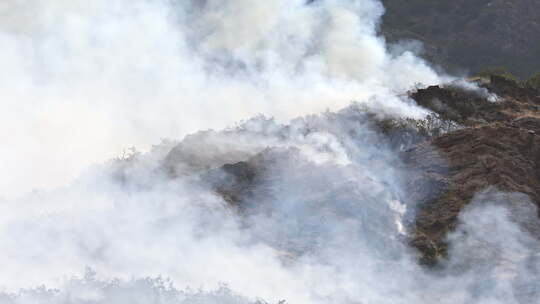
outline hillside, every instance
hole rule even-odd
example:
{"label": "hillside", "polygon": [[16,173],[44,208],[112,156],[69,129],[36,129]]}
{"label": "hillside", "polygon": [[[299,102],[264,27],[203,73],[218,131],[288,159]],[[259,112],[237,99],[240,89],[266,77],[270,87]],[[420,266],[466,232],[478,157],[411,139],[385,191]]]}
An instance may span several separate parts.
{"label": "hillside", "polygon": [[[415,190],[412,199],[418,203],[419,209],[415,217],[413,243],[416,248],[420,249],[424,262],[433,263],[439,258],[446,255],[446,234],[455,228],[460,211],[480,192],[495,188],[510,193],[524,193],[539,207],[540,204],[540,90],[520,86],[515,82],[499,77],[492,77],[490,81],[482,85],[500,96],[500,101],[493,102],[455,90],[435,86],[416,92],[412,96],[418,103],[462,124],[464,128],[429,140],[405,152],[406,162],[413,168],[409,186]],[[512,199],[506,198],[503,203],[513,206]],[[540,231],[537,227],[534,233],[540,239]]]}
{"label": "hillside", "polygon": [[241,0],[1,0],[0,5],[0,64],[4,73],[0,83],[1,110],[0,187],[0,304],[473,304],[540,304],[540,0],[279,0],[263,1]]}
{"label": "hillside", "polygon": [[394,0],[383,0],[386,10],[382,25],[382,32],[390,42],[413,39],[423,42],[425,49],[425,58],[453,72],[464,72],[475,73],[487,68],[504,67],[521,78],[527,78],[540,69],[540,2],[535,0],[521,0],[517,1],[497,0],[478,0],[474,1],[458,0],[443,0],[437,1],[415,0],[408,1]]}
{"label": "hillside", "polygon": [[[400,166],[404,176],[406,190],[401,199],[408,205],[417,207],[408,209],[408,243],[418,250],[420,260],[425,264],[434,265],[447,255],[447,235],[456,228],[461,211],[479,195],[493,198],[499,196],[498,191],[505,193],[521,193],[527,195],[536,206],[540,206],[540,90],[493,75],[490,79],[476,79],[481,90],[471,90],[455,85],[433,86],[410,93],[410,97],[419,105],[435,112],[438,118],[429,118],[425,121],[380,119],[367,113],[349,114],[350,109],[330,116],[329,121],[346,118],[356,122],[367,121],[375,132],[384,134],[384,138],[355,134],[353,129],[349,130],[358,141],[381,151],[368,157],[371,166],[385,171],[387,167]],[[382,203],[377,187],[392,188],[396,178],[391,178],[379,185],[372,178],[352,180],[348,168],[314,166],[303,159],[298,150],[287,148],[267,148],[252,156],[236,154],[241,161],[234,161],[234,157],[213,152],[207,156],[193,154],[192,137],[171,151],[164,164],[172,176],[184,175],[186,160],[191,160],[188,171],[203,171],[203,180],[234,209],[248,218],[261,213],[273,217],[284,227],[291,227],[293,221],[296,229],[279,232],[287,235],[288,244],[272,244],[277,248],[298,255],[328,243],[326,227],[319,224],[337,216],[342,219],[361,219],[372,224],[363,228],[370,236],[373,248],[397,246],[388,237],[388,228],[392,227],[393,215]],[[285,198],[294,200],[294,207],[276,209],[275,202],[282,200],[286,192]],[[210,142],[215,135],[204,133],[197,136],[199,141]],[[536,223],[529,227],[535,237],[540,239],[540,226]],[[504,195],[501,203],[512,208],[514,200]],[[202,160],[220,168],[216,169],[195,165]],[[298,208],[302,209],[302,219],[289,213]],[[307,134],[318,131],[314,123],[312,128],[303,130]],[[382,152],[389,145],[392,152],[389,156]],[[278,133],[285,136],[289,126]],[[399,155],[399,160],[393,158],[392,153]],[[363,208],[356,206],[361,200]]]}

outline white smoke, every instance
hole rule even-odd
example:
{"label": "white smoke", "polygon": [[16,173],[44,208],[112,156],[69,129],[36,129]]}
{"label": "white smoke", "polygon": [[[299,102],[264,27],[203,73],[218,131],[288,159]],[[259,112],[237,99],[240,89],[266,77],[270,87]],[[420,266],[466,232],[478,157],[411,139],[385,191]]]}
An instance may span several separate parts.
{"label": "white smoke", "polygon": [[[538,277],[537,241],[500,205],[466,211],[458,230],[449,237],[451,252],[441,270],[426,270],[417,264],[415,254],[406,247],[403,215],[407,207],[400,200],[408,193],[403,184],[404,174],[396,149],[373,125],[374,117],[421,117],[426,113],[406,99],[395,97],[417,83],[438,83],[443,79],[409,51],[388,53],[383,39],[375,34],[384,7],[376,0],[260,1],[234,0],[152,1],[104,0],[89,1],[7,0],[0,3],[0,67],[0,93],[5,111],[0,112],[2,147],[0,154],[2,174],[0,193],[7,198],[0,201],[0,303],[278,303],[283,300],[292,303],[476,303],[527,303],[539,290],[525,279]],[[258,178],[243,190],[240,201],[232,202],[217,189],[242,181],[220,166],[238,162],[259,166]],[[130,152],[119,159],[107,161],[131,145],[143,148],[147,153]],[[481,263],[471,262],[465,252],[474,252],[491,257]],[[201,130],[179,142],[167,141],[150,148],[160,137],[177,138]],[[483,238],[488,227],[497,227],[497,236]],[[476,284],[489,274],[487,286]],[[482,197],[476,200],[488,203],[494,199]],[[484,216],[492,222],[475,221]]]}
{"label": "white smoke", "polygon": [[408,52],[392,55],[386,54],[384,40],[374,34],[384,7],[377,1],[316,1],[306,5],[305,0],[249,1],[244,0],[224,1],[135,1],[121,0],[105,1],[7,0],[0,3],[0,67],[0,87],[3,107],[0,132],[4,147],[0,153],[0,167],[11,175],[2,179],[0,194],[8,197],[34,189],[56,187],[69,181],[88,165],[111,158],[127,147],[136,146],[145,150],[161,138],[178,138],[201,129],[220,129],[260,113],[285,121],[295,116],[342,108],[355,99],[389,113],[414,116],[422,115],[419,111],[395,97],[394,91],[404,91],[416,82],[436,83],[441,80],[428,66]]}
{"label": "white smoke", "polygon": [[[381,251],[383,260],[403,246],[390,240],[399,235],[397,223],[401,214],[385,204],[398,200],[399,183],[392,161],[390,151],[370,127],[365,113],[355,106],[337,114],[329,114],[298,119],[286,127],[260,117],[229,131],[194,135],[186,143],[198,142],[201,153],[190,153],[178,145],[173,152],[179,154],[186,153],[185,163],[195,158],[201,163],[216,167],[223,163],[218,158],[235,153],[247,159],[268,147],[278,147],[270,180],[253,185],[252,190],[267,197],[247,198],[255,206],[251,215],[243,219],[237,217],[222,198],[209,189],[205,178],[201,180],[190,172],[172,180],[159,169],[165,159],[175,164],[182,162],[166,156],[167,147],[157,147],[155,151],[126,160],[118,160],[89,172],[73,185],[50,192],[35,193],[23,199],[5,202],[1,229],[3,241],[0,258],[6,262],[0,282],[8,291],[41,285],[63,287],[63,277],[78,274],[88,265],[104,278],[128,279],[160,275],[172,279],[176,286],[211,290],[226,282],[234,292],[251,299],[263,298],[275,303],[282,298],[301,303],[353,295],[342,294],[340,282],[345,283],[351,274],[336,274],[345,265],[322,265],[319,260],[330,260],[334,250],[342,249],[344,254],[355,254],[367,261],[374,259],[371,255]],[[203,151],[225,146],[225,151],[209,158]],[[305,259],[287,267],[282,259],[286,256]],[[235,150],[227,150],[227,141],[236,142]],[[346,246],[345,235],[349,235],[354,243]],[[335,275],[344,276],[328,286]],[[344,197],[338,200],[334,195],[342,192]],[[260,146],[243,144],[256,141]],[[372,224],[370,217],[379,219]],[[377,246],[373,253],[369,246]],[[270,210],[272,217],[264,216]]]}
{"label": "white smoke", "polygon": [[[0,260],[4,262],[0,282],[5,292],[3,303],[232,303],[278,302],[284,299],[291,303],[430,303],[437,301],[444,303],[530,303],[540,291],[536,283],[540,266],[537,254],[540,242],[534,238],[540,228],[534,207],[524,195],[504,194],[491,190],[479,195],[462,214],[458,229],[449,236],[450,247],[448,259],[438,269],[430,270],[418,265],[403,239],[401,196],[406,195],[394,149],[378,134],[362,109],[354,106],[340,112],[308,117],[283,126],[260,117],[229,131],[194,134],[187,142],[202,142],[201,147],[209,149],[223,145],[223,139],[239,143],[233,152],[259,165],[257,181],[246,186],[241,202],[243,211],[235,211],[214,189],[215,185],[243,182],[224,170],[200,171],[198,166],[181,166],[182,174],[172,180],[164,167],[180,162],[218,166],[230,157],[227,153],[211,155],[191,153],[180,144],[166,143],[149,153],[116,160],[88,172],[72,185],[51,192],[35,193],[23,199],[2,204]],[[314,134],[326,134],[321,138],[334,138],[336,144],[307,140]],[[255,139],[259,142],[272,144],[272,149],[241,144]],[[173,153],[184,155],[179,161],[166,153],[174,146]],[[313,150],[327,155],[323,162]]]}
{"label": "white smoke", "polygon": [[540,286],[538,282],[540,274],[540,257],[538,253],[540,246],[540,224],[537,207],[530,201],[526,195],[517,193],[502,193],[491,188],[476,195],[476,196],[460,215],[460,221],[457,229],[447,237],[450,243],[449,258],[444,266],[446,270],[434,289],[445,293],[444,298],[448,298],[440,303],[532,303],[536,302],[540,293]]}

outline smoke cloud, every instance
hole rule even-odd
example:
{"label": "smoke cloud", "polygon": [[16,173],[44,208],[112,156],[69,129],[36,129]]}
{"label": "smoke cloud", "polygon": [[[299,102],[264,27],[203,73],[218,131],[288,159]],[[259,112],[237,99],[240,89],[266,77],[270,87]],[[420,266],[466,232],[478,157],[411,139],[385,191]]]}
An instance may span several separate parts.
{"label": "smoke cloud", "polygon": [[[428,269],[417,264],[416,253],[406,245],[407,227],[406,172],[397,154],[407,147],[384,137],[376,123],[386,118],[422,118],[428,113],[400,94],[420,83],[432,84],[447,80],[405,49],[388,52],[383,38],[377,36],[377,26],[384,9],[377,0],[259,1],[235,0],[147,1],[107,0],[85,1],[6,1],[0,4],[1,77],[0,92],[5,111],[0,112],[3,147],[0,151],[2,174],[0,209],[0,303],[283,303],[531,303],[539,294],[539,269],[536,209],[523,194],[504,194],[492,189],[478,195],[462,214],[457,230],[448,236],[449,254],[437,269]],[[144,151],[130,150],[120,153],[132,145]]]}
{"label": "smoke cloud", "polygon": [[[535,283],[539,273],[537,232],[540,228],[535,207],[523,194],[505,194],[492,189],[478,195],[460,217],[458,229],[448,237],[450,248],[448,257],[437,269],[428,269],[416,263],[416,255],[406,245],[406,223],[403,217],[408,207],[399,200],[405,195],[401,167],[395,156],[399,149],[379,134],[363,107],[355,104],[341,111],[297,119],[284,126],[260,117],[226,131],[197,133],[185,140],[202,143],[209,151],[214,147],[227,147],[226,141],[236,142],[235,150],[220,154],[193,154],[180,143],[165,142],[146,154],[135,154],[95,167],[69,186],[3,203],[0,259],[5,262],[0,280],[5,292],[3,302],[8,303],[28,303],[34,301],[49,303],[122,303],[134,301],[144,303],[277,303],[282,300],[292,303],[430,303],[434,302],[529,303],[540,291]],[[258,178],[246,188],[250,192],[242,195],[240,210],[233,208],[215,188],[237,178],[218,166],[237,155],[258,168]],[[171,180],[171,171],[162,169],[182,162],[186,165],[171,168],[178,175]],[[265,143],[259,147],[245,144],[253,141]],[[207,172],[206,165],[215,168]],[[270,142],[272,148],[262,147]]]}
{"label": "smoke cloud", "polygon": [[428,66],[409,52],[390,55],[385,51],[384,40],[376,35],[377,22],[384,9],[378,1],[316,1],[306,5],[305,1],[167,1],[163,0],[143,1],[116,0],[112,1],[9,1],[0,3],[1,76],[2,103],[4,107],[1,116],[4,145],[0,157],[1,167],[11,175],[3,180],[0,193],[7,198],[34,189],[57,187],[73,179],[85,167],[120,154],[125,149],[132,146],[147,150],[161,138],[179,138],[202,129],[220,129],[262,113],[284,122],[296,116],[340,109],[355,100],[367,103],[386,112],[418,116],[419,111],[395,97],[395,93],[408,89],[416,82],[435,83],[441,80]]}

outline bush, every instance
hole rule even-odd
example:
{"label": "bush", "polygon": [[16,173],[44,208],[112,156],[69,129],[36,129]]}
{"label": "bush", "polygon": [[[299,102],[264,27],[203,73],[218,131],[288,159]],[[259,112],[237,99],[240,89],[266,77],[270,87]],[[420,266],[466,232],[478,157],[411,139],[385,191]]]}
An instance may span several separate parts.
{"label": "bush", "polygon": [[490,78],[490,76],[494,75],[503,77],[510,80],[517,81],[519,79],[505,68],[503,67],[497,67],[495,68],[491,68],[485,69],[479,72],[476,76],[487,78]]}
{"label": "bush", "polygon": [[535,74],[526,81],[526,85],[537,89],[540,89],[540,72],[539,72]]}
{"label": "bush", "polygon": [[379,131],[387,137],[391,147],[406,150],[422,141],[443,135],[443,134],[457,130],[462,127],[454,121],[441,118],[438,114],[430,114],[425,118],[420,120],[409,118],[391,119],[375,120],[374,122]]}

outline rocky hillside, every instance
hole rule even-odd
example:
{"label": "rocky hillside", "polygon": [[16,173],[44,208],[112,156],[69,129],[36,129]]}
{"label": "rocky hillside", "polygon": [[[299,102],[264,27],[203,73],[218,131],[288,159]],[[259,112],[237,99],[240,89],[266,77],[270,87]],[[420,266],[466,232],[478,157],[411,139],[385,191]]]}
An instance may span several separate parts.
{"label": "rocky hillside", "polygon": [[505,67],[514,74],[522,78],[527,78],[540,69],[540,2],[535,0],[477,0],[473,1],[459,0],[442,0],[438,1],[418,0],[405,1],[397,0],[383,0],[387,12],[383,19],[382,30],[387,39],[392,42],[414,39],[424,43],[426,52],[425,57],[431,61],[455,72],[465,72],[476,73],[486,68]]}
{"label": "rocky hillside", "polygon": [[471,201],[476,193],[492,187],[508,192],[517,192],[527,194],[535,204],[540,206],[540,91],[527,87],[520,86],[515,82],[499,77],[492,77],[490,81],[480,84],[493,92],[497,93],[500,99],[495,102],[457,90],[435,86],[415,92],[412,96],[418,103],[462,124],[464,128],[429,140],[405,152],[404,156],[415,174],[411,174],[410,185],[414,190],[414,197],[409,198],[420,204],[415,218],[413,244],[421,251],[425,262],[432,263],[438,258],[445,255],[446,247],[444,240],[446,233],[455,227],[458,215],[465,205]]}
{"label": "rocky hillside", "polygon": [[[508,193],[523,193],[540,207],[540,90],[493,75],[490,79],[473,79],[481,89],[473,89],[454,84],[430,87],[411,92],[410,96],[419,105],[435,112],[436,116],[423,121],[382,119],[366,114],[350,117],[351,121],[369,121],[373,129],[386,136],[382,143],[377,138],[370,142],[370,137],[360,138],[364,145],[389,145],[399,156],[399,162],[391,155],[370,155],[368,162],[401,166],[406,175],[406,196],[400,198],[409,205],[417,207],[408,209],[408,240],[403,240],[418,250],[419,258],[424,264],[433,265],[447,254],[446,235],[456,227],[459,214],[473,199],[476,194],[495,189]],[[278,248],[294,254],[300,254],[328,241],[324,239],[325,231],[315,227],[325,220],[327,212],[344,220],[348,218],[367,218],[372,223],[364,229],[374,236],[371,246],[385,248],[394,243],[386,240],[387,227],[391,226],[393,219],[381,206],[376,189],[379,185],[370,179],[360,180],[367,188],[358,188],[358,180],[350,183],[351,172],[341,169],[316,167],[304,161],[295,149],[268,148],[253,156],[238,154],[241,161],[227,155],[218,162],[216,156],[220,151],[214,151],[206,157],[205,163],[214,163],[214,169],[191,163],[188,171],[203,171],[202,178],[240,214],[268,213],[268,217],[276,210],[264,209],[282,198],[280,193],[287,193],[287,199],[294,199],[298,205],[328,211],[302,212],[311,216],[299,219],[287,212],[278,216],[284,227],[290,227],[292,221],[299,231],[288,230],[281,233],[294,235],[287,237],[288,244],[273,244]],[[186,172],[185,159],[201,158],[191,148],[189,137],[186,144],[181,144],[171,151],[164,164],[173,177]],[[540,230],[537,225],[530,229],[540,239]],[[363,202],[362,208],[355,205],[359,200]],[[512,204],[512,199],[506,199],[504,204]],[[208,140],[214,135],[202,134]],[[314,235],[303,235],[308,231]]]}

